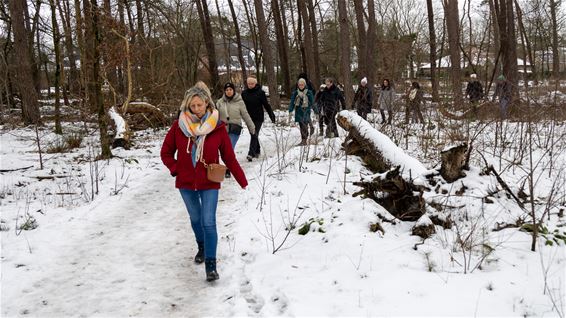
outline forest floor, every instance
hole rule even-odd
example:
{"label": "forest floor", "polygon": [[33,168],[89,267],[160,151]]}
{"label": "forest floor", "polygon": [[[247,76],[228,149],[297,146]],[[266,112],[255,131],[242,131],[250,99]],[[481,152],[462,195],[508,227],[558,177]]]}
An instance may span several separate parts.
{"label": "forest floor", "polygon": [[[3,171],[0,191],[2,256],[1,316],[94,316],[111,317],[144,316],[440,316],[564,316],[566,254],[563,243],[547,245],[541,236],[535,253],[530,251],[531,235],[516,228],[492,231],[498,222],[511,222],[523,214],[496,184],[493,177],[482,176],[478,157],[467,177],[456,183],[443,185],[449,193],[466,185],[471,189],[464,202],[468,207],[452,211],[453,218],[463,226],[452,230],[437,229],[437,233],[416,250],[412,248],[423,240],[410,234],[415,222],[382,223],[383,232],[372,233],[368,227],[388,212],[372,200],[351,196],[360,189],[351,183],[371,174],[358,157],[346,156],[341,148],[344,137],[329,139],[314,138],[309,147],[294,147],[300,140],[298,127],[266,123],[261,133],[262,157],[249,163],[245,159],[250,137],[245,128],[235,152],[248,178],[249,188],[243,191],[232,178],[223,182],[217,214],[219,237],[218,253],[220,281],[207,284],[203,266],[192,263],[196,248],[187,213],[172,178],[159,159],[159,151],[166,129],[138,131],[131,150],[114,149],[114,159],[94,162],[98,142],[94,127],[89,127],[81,147],[61,153],[44,154],[44,168],[40,170],[34,129],[1,127],[1,167]],[[448,141],[428,145],[450,129],[430,126],[423,136],[418,125],[410,125],[404,130],[374,124],[408,152],[433,169],[438,163],[438,152]],[[502,165],[519,150],[508,146],[503,152],[489,143],[496,124],[470,123],[469,131],[479,132],[480,150],[517,192],[527,170],[526,164],[510,167]],[[563,178],[565,153],[556,151],[553,171],[546,168],[537,178],[538,208],[543,208],[553,183]],[[552,205],[547,230],[563,232],[566,219],[558,213],[564,202]],[[39,132],[45,149],[62,143],[47,126]],[[519,124],[509,123],[500,127],[511,144]],[[461,243],[462,234],[473,238],[477,248],[466,250]],[[81,126],[66,124],[65,131],[79,133]],[[278,112],[279,119],[284,122],[288,115]],[[481,204],[486,195],[492,203]],[[541,126],[539,138],[548,130]],[[554,131],[566,130],[560,123]],[[564,189],[554,187],[560,196]]]}

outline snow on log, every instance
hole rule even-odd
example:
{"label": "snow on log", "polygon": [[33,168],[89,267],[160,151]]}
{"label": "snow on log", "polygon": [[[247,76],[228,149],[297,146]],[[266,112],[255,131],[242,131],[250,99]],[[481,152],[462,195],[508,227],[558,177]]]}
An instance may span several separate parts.
{"label": "snow on log", "polygon": [[366,151],[370,153],[378,163],[378,172],[384,172],[396,166],[400,166],[401,175],[408,180],[425,174],[428,170],[421,162],[405,153],[403,149],[399,148],[391,139],[374,128],[371,124],[355,113],[350,111],[340,111],[337,116],[338,124],[344,129],[349,132],[351,137]]}
{"label": "snow on log", "polygon": [[113,148],[120,147],[128,148],[130,137],[130,131],[128,123],[125,120],[116,110],[115,107],[111,107],[108,113],[114,124],[116,134],[115,135],[112,145]]}
{"label": "snow on log", "polygon": [[346,145],[348,153],[360,156],[372,171],[382,173],[370,178],[365,178],[353,184],[364,188],[355,195],[362,194],[383,206],[386,210],[399,219],[405,221],[417,221],[425,212],[425,203],[421,193],[426,189],[424,175],[429,172],[421,162],[407,154],[385,135],[379,132],[365,120],[352,111],[342,111],[337,115],[338,123],[341,127],[349,132],[350,143]]}

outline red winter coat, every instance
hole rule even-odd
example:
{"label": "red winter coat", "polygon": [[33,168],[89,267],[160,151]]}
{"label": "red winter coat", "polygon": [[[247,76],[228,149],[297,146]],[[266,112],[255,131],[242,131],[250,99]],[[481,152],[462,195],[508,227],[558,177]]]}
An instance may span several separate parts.
{"label": "red winter coat", "polygon": [[[191,155],[192,147],[196,147],[192,140],[190,144],[189,152],[187,152],[187,144],[189,140],[179,127],[177,119],[172,125],[165,138],[161,150],[161,159],[170,171],[172,176],[176,177],[175,187],[183,189],[198,190],[219,189],[221,184],[207,180],[206,169],[202,162],[198,161],[195,168],[192,162]],[[219,151],[223,161],[242,188],[246,187],[248,183],[243,171],[235,157],[227,131],[226,126],[224,122],[219,121],[215,129],[207,135],[204,143],[203,158],[206,163],[219,163]],[[175,153],[177,153],[177,159],[175,159]]]}

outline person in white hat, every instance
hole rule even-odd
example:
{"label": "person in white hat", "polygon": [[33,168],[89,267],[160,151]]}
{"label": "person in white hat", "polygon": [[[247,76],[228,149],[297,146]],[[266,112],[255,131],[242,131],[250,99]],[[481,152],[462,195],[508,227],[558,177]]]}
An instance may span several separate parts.
{"label": "person in white hat", "polygon": [[[360,82],[360,84],[355,94],[352,107],[352,108],[357,110],[358,115],[367,120],[367,114],[371,112],[373,99],[372,98],[372,92],[371,88],[367,86],[367,79],[365,76]],[[383,122],[385,120],[385,116],[382,111]]]}
{"label": "person in white hat", "polygon": [[474,116],[477,115],[477,105],[484,96],[483,87],[481,83],[477,80],[477,75],[475,74],[471,74],[470,76],[470,80],[467,84],[466,91],[466,95],[468,98],[472,108],[472,112],[474,113]]}

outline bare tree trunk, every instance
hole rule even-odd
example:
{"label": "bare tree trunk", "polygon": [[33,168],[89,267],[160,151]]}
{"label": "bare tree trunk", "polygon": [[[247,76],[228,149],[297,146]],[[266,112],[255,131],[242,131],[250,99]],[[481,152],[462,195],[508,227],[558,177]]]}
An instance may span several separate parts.
{"label": "bare tree trunk", "polygon": [[215,0],[215,3],[217,11],[218,18],[222,39],[224,49],[225,67],[226,65],[227,80],[232,83],[231,69],[230,46],[229,40],[226,35],[226,30],[224,26],[223,18],[220,16],[222,15],[218,1],[219,0]]}
{"label": "bare tree trunk", "polygon": [[304,34],[303,40],[305,56],[307,69],[305,71],[311,76],[316,73],[315,66],[314,55],[313,42],[312,37],[311,28],[308,21],[308,14],[306,4],[304,0],[298,0],[297,2],[299,14],[301,17]]}
{"label": "bare tree trunk", "polygon": [[313,0],[307,0],[307,6],[309,13],[309,20],[311,28],[312,40],[313,45],[314,65],[314,73],[309,75],[312,82],[315,83],[315,86],[321,84],[320,75],[320,57],[319,48],[318,33]]}
{"label": "bare tree trunk", "polygon": [[80,85],[78,71],[76,63],[76,55],[73,46],[73,42],[70,11],[69,4],[68,0],[62,1],[57,1],[57,3],[63,26],[63,30],[65,39],[65,49],[69,62],[69,71],[67,77],[67,84],[68,88],[73,94],[77,94],[80,88]]}
{"label": "bare tree trunk", "polygon": [[366,34],[364,16],[363,0],[353,0],[354,4],[356,20],[357,27],[358,41],[358,45],[357,49],[358,55],[358,65],[357,76],[358,80],[367,75],[367,55],[366,40],[367,42]]}
{"label": "bare tree trunk", "polygon": [[[86,54],[85,49],[84,29],[85,25],[84,26],[81,10],[80,0],[74,0],[75,8],[75,25],[77,37],[77,42],[79,49],[80,64],[81,66],[79,76],[80,74],[80,82],[79,86],[81,90],[86,89],[86,76],[85,63],[84,59]],[[82,91],[80,96],[83,96]]]}
{"label": "bare tree trunk", "polygon": [[[280,102],[278,88],[274,68],[275,67],[272,49],[269,41],[267,32],[260,32],[260,40],[264,58],[264,63],[266,68],[267,78],[270,93],[269,95],[272,107],[277,109],[281,107]],[[255,9],[258,23],[258,28],[262,30],[268,30],[262,6],[262,0],[254,0]]]}
{"label": "bare tree trunk", "polygon": [[143,43],[144,33],[143,11],[141,0],[135,0],[136,10],[137,15],[136,19],[137,23],[137,28],[136,33],[139,43]]}
{"label": "bare tree trunk", "polygon": [[60,88],[61,68],[60,37],[58,24],[56,14],[56,8],[54,0],[50,0],[49,3],[50,3],[52,24],[52,29],[54,46],[55,60],[55,76],[54,80],[55,92],[55,133],[62,134],[61,120],[60,111]]}
{"label": "bare tree trunk", "polygon": [[[120,33],[122,34],[126,34],[125,16],[124,7],[124,1],[122,0],[118,0],[117,3],[118,10],[118,14],[120,29]],[[125,94],[126,92],[126,88],[124,84],[124,82],[123,63],[117,67],[117,74],[118,90],[121,94]]]}
{"label": "bare tree trunk", "polygon": [[434,12],[432,4],[432,0],[427,0],[428,23],[429,29],[430,60],[431,68],[432,95],[432,102],[439,102],[439,92],[438,88],[439,84],[438,79],[436,65],[437,56],[436,49],[436,36],[434,24]]}
{"label": "bare tree trunk", "polygon": [[[368,42],[367,51],[367,60],[368,84],[372,91],[376,82],[375,76],[376,77],[375,71],[376,67],[376,59],[374,59],[377,39],[377,25],[375,13],[375,9],[374,0],[368,0],[368,31],[367,38]],[[373,98],[374,105],[377,101],[377,98]],[[375,94],[372,96],[376,96]]]}
{"label": "bare tree trunk", "polygon": [[[537,81],[536,76],[536,68],[535,61],[533,57],[533,53],[531,45],[531,42],[528,37],[523,21],[523,16],[522,11],[519,5],[517,0],[514,0],[517,13],[517,17],[519,29],[523,40],[523,45],[527,47],[522,48],[525,52],[523,57],[526,62],[528,56],[528,60],[531,65],[532,74],[535,76],[535,82]],[[526,70],[525,72],[525,78],[527,75]]]}
{"label": "bare tree trunk", "polygon": [[239,25],[237,18],[232,1],[233,0],[228,0],[228,2],[235,30],[237,47],[238,53],[238,57],[240,64],[242,72],[242,78],[243,82],[245,82],[247,78],[246,63],[244,59],[241,39]]}
{"label": "bare tree trunk", "polygon": [[85,55],[85,63],[84,67],[88,69],[87,74],[88,81],[86,86],[87,90],[88,101],[92,110],[97,113],[101,146],[101,150],[100,159],[106,159],[112,157],[110,138],[107,132],[108,121],[107,114],[104,107],[101,89],[100,64],[101,58],[99,48],[101,40],[101,33],[99,29],[99,12],[97,0],[85,0],[84,5],[85,33],[86,46]]}
{"label": "bare tree trunk", "polygon": [[444,0],[444,5],[447,27],[448,38],[451,63],[451,68],[450,68],[453,97],[453,101],[455,105],[462,105],[461,69],[461,65],[459,25],[458,0]]}
{"label": "bare tree trunk", "polygon": [[296,11],[299,11],[297,15],[297,26],[296,28],[295,39],[297,43],[296,47],[298,48],[301,58],[302,67],[301,71],[308,72],[308,66],[305,47],[304,44],[304,37],[301,36],[303,32],[302,33],[303,25],[303,20],[299,10]]}
{"label": "bare tree trunk", "polygon": [[560,4],[560,0],[549,0],[550,2],[549,6],[550,8],[551,21],[552,43],[553,64],[552,68],[553,78],[559,78],[560,65],[559,46],[558,30],[557,13],[557,8]]}
{"label": "bare tree trunk", "polygon": [[503,73],[512,86],[512,93],[514,97],[518,97],[517,82],[517,65],[516,36],[514,22],[513,0],[494,0],[494,7],[499,29],[500,47],[500,51],[503,58]]}
{"label": "bare tree trunk", "polygon": [[283,89],[287,97],[290,97],[291,93],[291,82],[289,66],[288,55],[288,44],[287,39],[284,33],[280,8],[278,0],[271,0],[271,9],[273,13],[275,24],[278,52],[279,53],[280,65],[283,77]]}
{"label": "bare tree trunk", "polygon": [[28,40],[29,36],[25,27],[24,14],[27,5],[25,0],[12,0],[8,3],[11,16],[11,22],[14,35],[14,48],[17,54],[15,54],[16,64],[15,78],[17,86],[22,98],[22,118],[25,124],[38,124],[40,121],[40,117],[38,101],[38,97],[34,86],[33,77],[29,55],[30,51]]}
{"label": "bare tree trunk", "polygon": [[207,51],[208,61],[208,65],[209,71],[211,75],[211,84],[213,95],[220,96],[222,92],[222,88],[220,82],[218,71],[215,46],[210,17],[207,2],[206,0],[197,0],[196,3],[203,34],[205,45]]}
{"label": "bare tree trunk", "polygon": [[344,86],[344,90],[346,105],[349,109],[351,107],[353,99],[353,91],[351,79],[351,66],[350,47],[351,49],[349,24],[346,5],[345,0],[338,0],[339,21],[340,31],[340,67],[342,78],[342,82]]}

